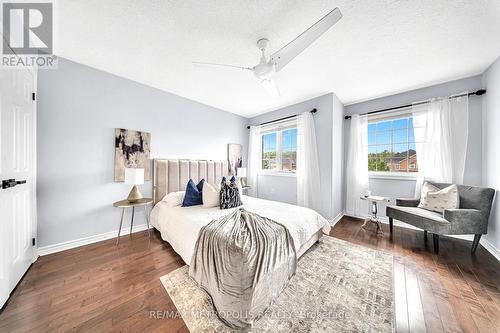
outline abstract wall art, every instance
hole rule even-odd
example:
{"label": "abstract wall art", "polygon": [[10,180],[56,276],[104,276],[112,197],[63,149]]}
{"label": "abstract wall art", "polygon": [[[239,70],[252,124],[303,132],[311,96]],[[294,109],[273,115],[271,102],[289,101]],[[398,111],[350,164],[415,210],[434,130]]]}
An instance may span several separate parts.
{"label": "abstract wall art", "polygon": [[115,165],[114,180],[117,182],[123,182],[124,180],[125,168],[144,168],[144,180],[148,181],[151,180],[150,150],[151,138],[150,133],[127,129],[115,128]]}
{"label": "abstract wall art", "polygon": [[236,169],[242,167],[242,145],[240,144],[228,144],[228,158],[230,165],[230,171],[232,175],[236,175]]}

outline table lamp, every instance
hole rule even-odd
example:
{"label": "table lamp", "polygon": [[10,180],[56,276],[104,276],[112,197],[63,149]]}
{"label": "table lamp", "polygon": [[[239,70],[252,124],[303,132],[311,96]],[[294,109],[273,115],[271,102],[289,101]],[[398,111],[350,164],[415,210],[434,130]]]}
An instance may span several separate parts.
{"label": "table lamp", "polygon": [[144,183],[144,168],[125,168],[125,184],[130,184],[134,185],[131,190],[129,194],[127,199],[130,203],[134,203],[139,201],[143,197],[138,188],[137,185],[140,185]]}
{"label": "table lamp", "polygon": [[241,179],[242,186],[246,186],[247,168],[238,168],[236,169],[237,177]]}

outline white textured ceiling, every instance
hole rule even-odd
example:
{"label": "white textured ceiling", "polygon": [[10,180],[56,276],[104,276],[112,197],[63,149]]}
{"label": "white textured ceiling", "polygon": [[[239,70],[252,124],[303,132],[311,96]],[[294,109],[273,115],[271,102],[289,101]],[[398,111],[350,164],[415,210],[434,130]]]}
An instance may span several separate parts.
{"label": "white textured ceiling", "polygon": [[[481,73],[500,53],[500,0],[329,0],[299,1],[282,0],[234,1],[100,0],[58,0],[55,9],[55,53],[59,56],[244,116],[251,116],[333,91],[345,105],[369,99]],[[191,61],[217,62],[246,66],[256,65],[260,57],[255,42],[263,36],[271,40],[268,54],[273,53],[335,7],[340,7],[344,18],[288,65],[277,77],[281,92],[281,97],[272,97],[263,90],[251,73],[235,70],[192,67]]]}

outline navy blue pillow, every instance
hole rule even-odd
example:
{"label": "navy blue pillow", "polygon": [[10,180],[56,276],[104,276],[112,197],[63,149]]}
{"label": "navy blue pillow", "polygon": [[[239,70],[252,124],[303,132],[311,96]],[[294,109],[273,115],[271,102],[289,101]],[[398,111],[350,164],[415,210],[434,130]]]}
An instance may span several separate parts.
{"label": "navy blue pillow", "polygon": [[204,180],[203,178],[196,186],[192,179],[190,179],[187,184],[185,196],[183,202],[182,207],[187,207],[191,206],[200,205],[202,204],[202,191]]}
{"label": "navy blue pillow", "polygon": [[203,189],[203,184],[204,186],[205,179],[202,179],[196,186],[199,192],[201,193]]}

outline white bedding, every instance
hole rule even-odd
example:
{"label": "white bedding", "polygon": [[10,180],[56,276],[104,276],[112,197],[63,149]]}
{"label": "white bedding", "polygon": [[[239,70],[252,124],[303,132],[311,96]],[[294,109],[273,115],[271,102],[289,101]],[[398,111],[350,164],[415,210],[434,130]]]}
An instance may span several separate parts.
{"label": "white bedding", "polygon": [[[165,202],[161,201],[156,204],[151,213],[151,223],[156,229],[160,231],[163,240],[167,241],[182,258],[186,264],[190,264],[200,229],[213,220],[230,213],[235,209],[221,210],[217,207],[209,208],[204,208],[200,205],[188,207],[169,207]],[[320,230],[327,235],[330,231],[330,224],[321,215],[310,209],[293,205],[246,196],[242,196],[243,207],[249,211],[271,219],[284,225],[289,231],[294,241],[295,248],[297,251],[305,244]]]}

